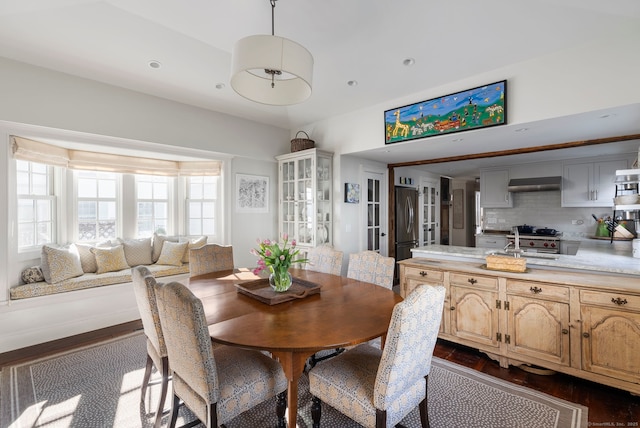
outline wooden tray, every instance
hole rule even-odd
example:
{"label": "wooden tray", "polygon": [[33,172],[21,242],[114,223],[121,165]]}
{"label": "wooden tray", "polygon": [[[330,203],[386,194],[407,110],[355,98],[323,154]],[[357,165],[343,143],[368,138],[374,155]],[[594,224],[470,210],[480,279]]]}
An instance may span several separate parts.
{"label": "wooden tray", "polygon": [[271,287],[267,278],[241,283],[234,284],[239,292],[269,305],[273,305],[289,301],[303,298],[320,292],[321,285],[293,277],[293,282],[289,290],[285,292],[275,292]]}
{"label": "wooden tray", "polygon": [[506,270],[489,268],[486,264],[483,264],[479,266],[481,269],[499,272],[516,273],[530,273],[531,271],[531,269],[527,267],[524,271],[520,271]]}

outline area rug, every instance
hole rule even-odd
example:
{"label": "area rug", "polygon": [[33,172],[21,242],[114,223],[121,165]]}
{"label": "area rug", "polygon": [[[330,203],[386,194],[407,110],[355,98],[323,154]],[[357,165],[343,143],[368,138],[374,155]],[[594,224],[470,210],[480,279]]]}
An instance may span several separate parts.
{"label": "area rug", "polygon": [[[19,428],[83,427],[92,428],[121,427],[152,427],[160,388],[159,384],[151,386],[144,406],[140,407],[140,389],[146,357],[145,338],[141,333],[131,335],[35,361],[5,368],[0,373],[0,427]],[[495,428],[582,428],[587,426],[587,408],[524,387],[518,386],[435,357],[429,379],[429,410],[431,426],[435,428],[470,427]],[[247,428],[270,427],[275,426],[275,401],[271,400],[243,414],[226,424],[227,428]],[[311,403],[307,375],[302,375],[299,387],[298,428],[308,428],[312,426],[310,411]],[[323,405],[322,428],[359,428],[358,424],[328,406]],[[401,423],[408,428],[420,428],[419,412],[416,408]],[[179,425],[193,419],[193,415],[181,406]],[[163,427],[168,423],[168,414],[164,414]]]}

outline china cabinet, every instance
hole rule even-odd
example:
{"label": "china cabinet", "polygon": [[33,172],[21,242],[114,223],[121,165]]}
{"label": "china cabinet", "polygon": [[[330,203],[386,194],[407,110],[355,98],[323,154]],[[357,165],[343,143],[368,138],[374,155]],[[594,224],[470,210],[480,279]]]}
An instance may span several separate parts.
{"label": "china cabinet", "polygon": [[332,162],[333,154],[313,148],[275,157],[279,165],[279,191],[278,196],[279,206],[278,213],[279,231],[280,235],[287,233],[290,240],[295,239],[301,248],[311,248],[319,245],[332,243],[332,226],[333,222],[332,203],[333,198],[332,189]]}

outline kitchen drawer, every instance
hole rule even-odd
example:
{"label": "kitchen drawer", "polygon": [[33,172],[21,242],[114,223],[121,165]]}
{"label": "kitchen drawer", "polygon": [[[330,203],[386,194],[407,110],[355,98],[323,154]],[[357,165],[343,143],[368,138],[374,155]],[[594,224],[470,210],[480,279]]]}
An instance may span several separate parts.
{"label": "kitchen drawer", "polygon": [[474,275],[455,273],[450,273],[450,285],[471,286],[477,288],[492,289],[497,289],[498,285],[498,278],[494,277],[489,277]]}
{"label": "kitchen drawer", "polygon": [[580,303],[604,306],[612,308],[622,308],[632,310],[640,310],[640,296],[616,292],[585,290],[580,290]]}
{"label": "kitchen drawer", "polygon": [[570,287],[527,281],[507,280],[507,294],[516,294],[534,297],[542,299],[558,301],[569,301]]}
{"label": "kitchen drawer", "polygon": [[441,283],[443,282],[444,274],[442,271],[426,268],[420,267],[413,267],[405,266],[404,272],[406,277],[410,277],[424,280],[430,282],[436,282]]}

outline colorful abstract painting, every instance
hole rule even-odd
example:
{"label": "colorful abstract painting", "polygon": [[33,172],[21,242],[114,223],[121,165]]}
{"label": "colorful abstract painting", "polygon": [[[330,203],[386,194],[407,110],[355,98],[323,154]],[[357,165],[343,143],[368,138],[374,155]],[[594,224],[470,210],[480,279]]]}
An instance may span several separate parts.
{"label": "colorful abstract painting", "polygon": [[385,111],[385,144],[389,144],[439,135],[506,124],[506,80],[494,83],[428,100]]}

